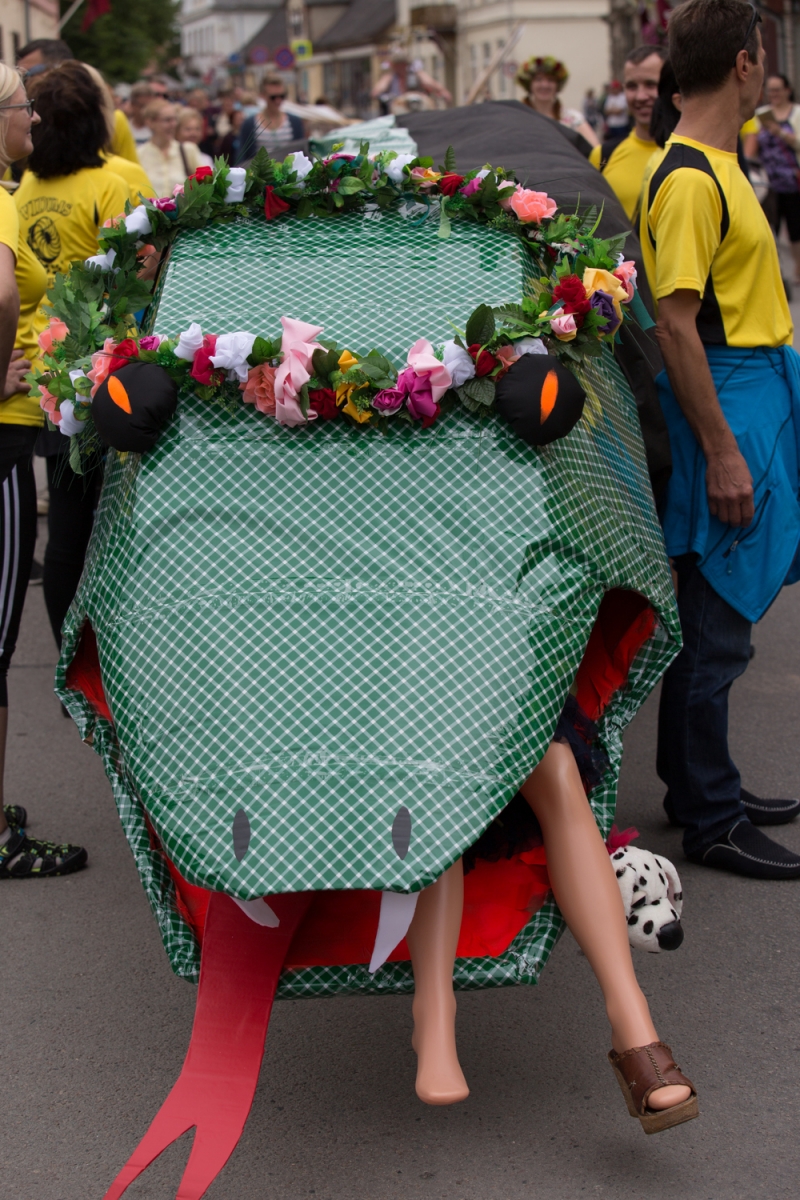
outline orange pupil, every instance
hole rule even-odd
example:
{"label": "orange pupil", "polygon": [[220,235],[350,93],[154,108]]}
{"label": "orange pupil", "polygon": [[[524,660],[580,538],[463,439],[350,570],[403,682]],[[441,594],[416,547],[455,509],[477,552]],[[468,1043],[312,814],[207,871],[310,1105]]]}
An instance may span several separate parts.
{"label": "orange pupil", "polygon": [[555,406],[558,394],[559,387],[557,374],[554,370],[550,370],[547,375],[543,384],[540,397],[540,421],[543,425],[552,412]]}
{"label": "orange pupil", "polygon": [[108,378],[108,388],[109,394],[115,404],[128,414],[132,413],[130,402],[127,391],[121,381],[112,373]]}

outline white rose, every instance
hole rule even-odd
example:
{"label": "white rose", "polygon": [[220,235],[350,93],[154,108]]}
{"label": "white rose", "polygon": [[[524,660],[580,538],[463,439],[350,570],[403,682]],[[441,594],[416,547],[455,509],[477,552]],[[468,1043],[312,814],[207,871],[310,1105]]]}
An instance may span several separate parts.
{"label": "white rose", "polygon": [[246,184],[246,172],[245,168],[239,167],[233,167],[229,169],[227,190],[225,197],[225,203],[238,203],[243,202]]}
{"label": "white rose", "polygon": [[385,170],[387,175],[394,183],[402,183],[404,178],[403,168],[413,162],[416,155],[406,154],[397,154],[394,159],[387,163]]}
{"label": "white rose", "polygon": [[116,257],[116,250],[111,248],[104,254],[100,254],[90,257],[85,260],[85,265],[90,266],[95,266],[104,271],[112,269],[114,261]]}
{"label": "white rose", "polygon": [[176,356],[192,363],[196,352],[201,348],[203,341],[203,335],[200,325],[193,321],[188,330],[179,335],[179,339],[174,352]]}
{"label": "white rose", "polygon": [[125,217],[125,223],[126,231],[139,237],[143,237],[152,234],[152,228],[145,205],[138,205],[132,212]]}
{"label": "white rose", "polygon": [[251,353],[256,335],[246,332],[235,332],[235,333],[220,335],[217,339],[215,353],[210,360],[215,367],[228,370],[230,379],[237,378],[242,382],[246,382],[250,367],[246,360]]}
{"label": "white rose", "polygon": [[444,344],[443,362],[450,372],[453,387],[459,387],[475,376],[475,363],[469,354],[452,340]]}
{"label": "white rose", "polygon": [[303,180],[309,174],[313,167],[313,161],[302,152],[298,151],[290,155],[292,168],[297,174],[299,180]]}
{"label": "white rose", "polygon": [[63,435],[69,437],[79,433],[84,429],[84,422],[78,421],[74,414],[74,405],[72,401],[68,400],[62,400],[59,408],[61,419],[58,428]]}
{"label": "white rose", "polygon": [[517,354],[521,356],[527,354],[547,354],[548,352],[542,340],[538,338],[529,337],[525,337],[514,343],[513,348]]}

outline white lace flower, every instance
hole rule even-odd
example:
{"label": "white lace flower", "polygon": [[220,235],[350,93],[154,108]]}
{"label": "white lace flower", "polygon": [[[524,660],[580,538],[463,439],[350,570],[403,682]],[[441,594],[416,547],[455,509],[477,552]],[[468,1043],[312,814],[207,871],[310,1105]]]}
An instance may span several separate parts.
{"label": "white lace flower", "polygon": [[452,340],[444,343],[443,362],[450,372],[453,387],[459,387],[475,376],[475,363],[469,354]]}
{"label": "white lace flower", "polygon": [[[85,260],[85,265],[90,266],[95,266],[102,270],[111,270],[116,257],[116,250],[111,248],[104,254],[100,254],[90,257]],[[115,269],[116,274],[119,269]]]}
{"label": "white lace flower", "polygon": [[84,423],[78,420],[74,415],[74,405],[72,401],[66,399],[61,401],[59,408],[61,419],[58,425],[59,431],[65,436],[69,437],[79,433],[84,429]]}
{"label": "white lace flower", "polygon": [[403,168],[415,160],[416,155],[408,154],[397,154],[395,158],[387,163],[385,170],[387,175],[394,183],[402,183],[404,178]]}
{"label": "white lace flower", "polygon": [[197,351],[201,348],[203,341],[203,334],[200,325],[193,321],[188,330],[181,333],[174,351],[176,357],[192,362]]}
{"label": "white lace flower", "polygon": [[299,180],[303,180],[309,174],[313,167],[313,161],[302,152],[298,151],[290,155],[292,169],[296,172]]}
{"label": "white lace flower", "polygon": [[250,368],[246,360],[252,351],[256,335],[246,332],[236,332],[220,335],[217,339],[215,352],[210,361],[216,368],[228,370],[230,379],[237,378],[241,382],[246,382]]}
{"label": "white lace flower", "polygon": [[513,343],[513,347],[514,351],[521,356],[527,354],[547,354],[548,352],[542,340],[538,338],[529,337],[525,337]]}
{"label": "white lace flower", "polygon": [[148,216],[146,207],[143,205],[138,205],[132,212],[125,217],[125,223],[126,231],[130,234],[134,234],[138,237],[144,237],[152,234],[152,227]]}
{"label": "white lace flower", "polygon": [[241,203],[244,199],[246,184],[246,168],[238,167],[229,168],[227,189],[225,197],[225,203]]}

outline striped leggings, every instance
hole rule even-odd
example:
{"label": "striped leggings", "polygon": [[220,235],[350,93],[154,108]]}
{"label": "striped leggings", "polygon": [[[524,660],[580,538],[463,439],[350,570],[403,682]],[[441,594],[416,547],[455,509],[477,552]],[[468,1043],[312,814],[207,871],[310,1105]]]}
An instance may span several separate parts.
{"label": "striped leggings", "polygon": [[8,707],[7,675],[17,638],[33,559],[37,528],[36,488],[33,467],[33,454],[38,428],[0,423],[0,707]]}

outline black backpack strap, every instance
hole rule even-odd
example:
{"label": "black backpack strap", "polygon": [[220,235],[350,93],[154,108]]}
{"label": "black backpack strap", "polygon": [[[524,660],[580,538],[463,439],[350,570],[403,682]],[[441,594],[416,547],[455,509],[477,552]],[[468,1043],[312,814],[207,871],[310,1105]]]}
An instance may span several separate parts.
{"label": "black backpack strap", "polygon": [[[649,214],[658,191],[670,174],[679,169],[686,168],[698,170],[710,176],[716,186],[721,204],[720,245],[730,229],[730,216],[727,200],[720,183],[706,155],[695,147],[676,142],[670,146],[664,158],[650,180],[647,207],[647,234],[654,252],[657,244],[649,220]],[[711,270],[709,272],[697,319],[698,333],[705,344],[727,344],[721,313],[714,289]]]}

